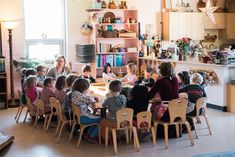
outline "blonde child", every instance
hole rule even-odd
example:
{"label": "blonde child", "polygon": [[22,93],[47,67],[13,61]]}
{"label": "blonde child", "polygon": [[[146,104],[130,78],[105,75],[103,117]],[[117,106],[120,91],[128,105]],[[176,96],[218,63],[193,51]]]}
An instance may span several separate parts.
{"label": "blonde child", "polygon": [[136,71],[136,65],[133,63],[128,63],[126,66],[127,70],[127,74],[121,79],[121,82],[131,85],[135,85],[133,84],[138,80],[136,74],[135,75]]}

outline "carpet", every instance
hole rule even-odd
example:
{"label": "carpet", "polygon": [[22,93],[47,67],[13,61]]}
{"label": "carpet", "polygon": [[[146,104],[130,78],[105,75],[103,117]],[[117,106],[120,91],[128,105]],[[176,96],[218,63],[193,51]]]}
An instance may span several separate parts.
{"label": "carpet", "polygon": [[216,153],[202,154],[194,156],[192,157],[235,157],[235,149],[234,151],[220,152]]}

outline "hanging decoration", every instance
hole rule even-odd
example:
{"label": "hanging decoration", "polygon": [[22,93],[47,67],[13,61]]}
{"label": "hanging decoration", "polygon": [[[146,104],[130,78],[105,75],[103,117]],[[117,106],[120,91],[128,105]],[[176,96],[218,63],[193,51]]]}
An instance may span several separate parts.
{"label": "hanging decoration", "polygon": [[216,24],[215,18],[213,13],[220,7],[218,7],[214,6],[213,8],[211,0],[207,0],[206,7],[204,8],[199,8],[205,15],[206,13],[206,17],[207,16],[211,19],[214,24]]}

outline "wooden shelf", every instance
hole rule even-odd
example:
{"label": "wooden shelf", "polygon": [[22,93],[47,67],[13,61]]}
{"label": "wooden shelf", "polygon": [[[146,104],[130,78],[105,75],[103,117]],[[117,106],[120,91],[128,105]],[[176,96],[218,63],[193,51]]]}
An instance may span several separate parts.
{"label": "wooden shelf", "polygon": [[115,40],[119,39],[124,40],[137,40],[139,38],[136,37],[134,38],[95,38],[98,40]]}
{"label": "wooden shelf", "polygon": [[96,55],[100,55],[111,54],[115,55],[120,54],[126,54],[137,53],[139,52],[103,52],[99,53],[96,53]]}
{"label": "wooden shelf", "polygon": [[138,25],[138,23],[102,23],[100,24],[96,24],[96,26],[105,26],[109,25],[116,26],[131,25]]}

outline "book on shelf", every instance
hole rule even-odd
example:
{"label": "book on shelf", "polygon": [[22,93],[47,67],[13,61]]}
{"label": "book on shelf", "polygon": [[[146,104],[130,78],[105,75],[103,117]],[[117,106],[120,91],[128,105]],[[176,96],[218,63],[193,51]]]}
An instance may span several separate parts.
{"label": "book on shelf", "polygon": [[98,53],[106,52],[110,52],[112,47],[112,45],[111,44],[99,43],[99,49]]}

